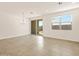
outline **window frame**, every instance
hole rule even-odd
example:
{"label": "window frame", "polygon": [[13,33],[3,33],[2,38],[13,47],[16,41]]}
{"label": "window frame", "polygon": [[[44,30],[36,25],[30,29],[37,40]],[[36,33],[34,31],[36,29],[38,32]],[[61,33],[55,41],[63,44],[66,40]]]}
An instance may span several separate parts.
{"label": "window frame", "polygon": [[[52,29],[54,30],[72,30],[72,15],[62,15],[60,16],[55,16],[52,21]],[[65,17],[71,17],[69,18],[70,20],[66,22],[61,21],[64,19],[66,21],[64,18]],[[53,24],[55,23],[59,23],[58,27],[59,25],[59,29],[53,28],[53,26],[57,26]],[[61,26],[66,26],[66,28],[64,27],[66,29],[62,29],[64,28]],[[53,22],[53,20],[56,20],[57,22]],[[64,24],[65,23],[71,23],[67,25],[68,24]],[[61,24],[63,23],[63,25]],[[59,19],[59,17],[60,17],[60,18]],[[58,19],[55,19],[56,18]],[[59,21],[57,21],[57,20],[58,20]],[[69,26],[70,26],[70,27],[69,28]],[[69,29],[67,29],[67,28],[68,28]]]}

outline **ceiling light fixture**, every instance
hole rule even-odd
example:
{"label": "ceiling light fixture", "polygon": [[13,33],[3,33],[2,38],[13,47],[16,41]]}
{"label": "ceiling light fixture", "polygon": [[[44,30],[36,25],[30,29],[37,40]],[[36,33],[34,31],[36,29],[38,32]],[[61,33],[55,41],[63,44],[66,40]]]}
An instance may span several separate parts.
{"label": "ceiling light fixture", "polygon": [[30,12],[30,14],[33,14],[33,12]]}
{"label": "ceiling light fixture", "polygon": [[58,2],[59,5],[63,4],[61,3],[63,2]]}

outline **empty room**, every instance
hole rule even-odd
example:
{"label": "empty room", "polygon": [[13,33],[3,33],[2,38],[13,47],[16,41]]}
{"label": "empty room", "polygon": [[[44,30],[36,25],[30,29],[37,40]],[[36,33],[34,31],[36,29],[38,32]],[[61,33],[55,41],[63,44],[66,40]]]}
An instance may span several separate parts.
{"label": "empty room", "polygon": [[79,56],[79,3],[77,2],[0,2],[0,56]]}

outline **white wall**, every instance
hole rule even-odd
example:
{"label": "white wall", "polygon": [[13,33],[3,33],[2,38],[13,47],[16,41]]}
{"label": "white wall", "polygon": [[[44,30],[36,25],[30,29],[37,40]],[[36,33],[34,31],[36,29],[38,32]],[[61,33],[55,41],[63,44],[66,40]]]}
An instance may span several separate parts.
{"label": "white wall", "polygon": [[[17,36],[27,35],[30,34],[30,31],[29,31],[29,19],[27,19],[25,24],[22,21],[23,20],[22,16],[16,13],[16,14],[13,13],[0,12],[0,39],[4,39],[4,38],[16,37]],[[17,15],[16,14],[17,14]]]}
{"label": "white wall", "polygon": [[[44,36],[55,38],[62,39],[75,41],[79,41],[79,8],[71,10],[69,10],[55,13],[53,13],[45,15],[44,16],[43,21],[44,19],[44,24],[43,28]],[[72,30],[52,30],[51,25],[51,21],[52,21],[51,17],[62,15],[65,15],[65,14],[69,15],[67,14],[72,15]]]}

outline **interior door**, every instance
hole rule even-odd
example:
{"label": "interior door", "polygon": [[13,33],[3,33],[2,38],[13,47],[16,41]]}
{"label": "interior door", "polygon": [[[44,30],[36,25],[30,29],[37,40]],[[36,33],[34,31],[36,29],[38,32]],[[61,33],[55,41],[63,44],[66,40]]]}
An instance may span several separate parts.
{"label": "interior door", "polygon": [[36,34],[36,20],[32,20],[34,21],[31,21],[31,34]]}

